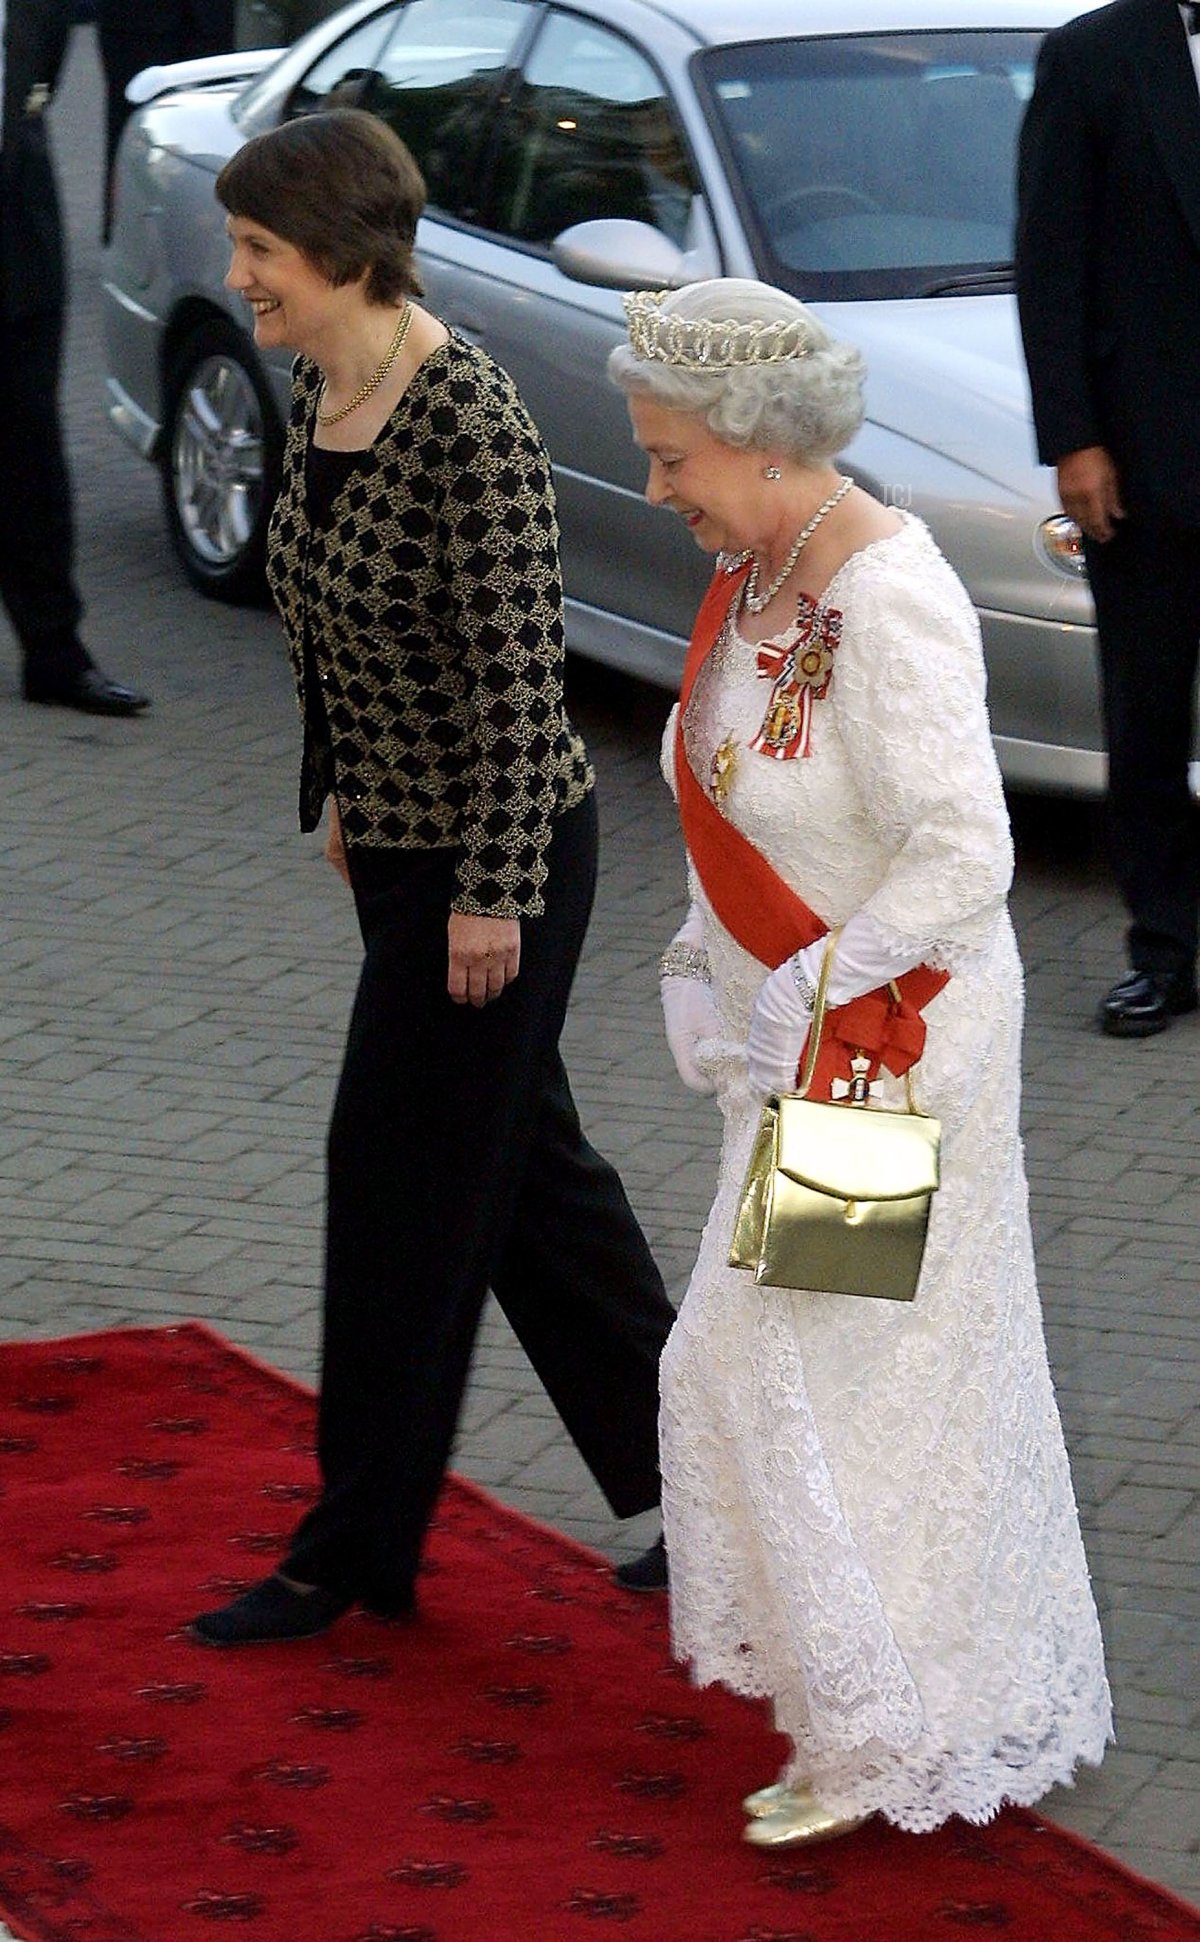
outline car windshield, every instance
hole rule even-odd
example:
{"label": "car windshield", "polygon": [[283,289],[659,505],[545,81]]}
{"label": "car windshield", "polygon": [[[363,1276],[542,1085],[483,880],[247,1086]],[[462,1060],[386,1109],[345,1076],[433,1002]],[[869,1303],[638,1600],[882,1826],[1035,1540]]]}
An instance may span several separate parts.
{"label": "car windshield", "polygon": [[696,57],[699,84],[766,278],[811,299],[905,297],[1002,286],[1009,274],[1014,216],[1015,144],[1041,35],[1032,31],[955,31],[784,40],[713,48]]}

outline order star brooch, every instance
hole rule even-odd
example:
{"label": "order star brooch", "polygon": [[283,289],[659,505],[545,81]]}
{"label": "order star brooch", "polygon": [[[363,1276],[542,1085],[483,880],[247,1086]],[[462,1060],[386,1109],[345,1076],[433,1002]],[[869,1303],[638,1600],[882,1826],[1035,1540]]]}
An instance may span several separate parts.
{"label": "order star brooch", "polygon": [[835,655],[841,637],[843,616],[839,609],[822,606],[804,592],[798,598],[797,627],[793,640],[782,646],[763,645],[758,652],[758,675],[772,681],[772,689],[761,727],[750,745],[752,750],[782,761],[811,755],[812,705],[828,695]]}

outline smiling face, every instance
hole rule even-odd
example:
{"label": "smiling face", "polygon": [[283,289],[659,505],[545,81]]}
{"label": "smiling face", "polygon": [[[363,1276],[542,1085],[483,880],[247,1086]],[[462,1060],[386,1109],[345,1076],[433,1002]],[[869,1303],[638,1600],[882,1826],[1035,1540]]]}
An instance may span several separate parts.
{"label": "smiling face", "polygon": [[651,505],[666,508],[683,519],[701,551],[735,553],[761,543],[771,517],[764,518],[763,451],[733,447],[717,439],[699,417],[663,406],[647,396],[634,394],[627,400],[636,442],[646,454],[650,465],[644,496]]}
{"label": "smiling face", "polygon": [[299,248],[258,223],[231,215],[226,224],[232,252],[225,286],[243,298],[254,316],[254,341],[260,348],[283,347],[318,358],[323,344],[342,321],[360,286],[331,284]]}

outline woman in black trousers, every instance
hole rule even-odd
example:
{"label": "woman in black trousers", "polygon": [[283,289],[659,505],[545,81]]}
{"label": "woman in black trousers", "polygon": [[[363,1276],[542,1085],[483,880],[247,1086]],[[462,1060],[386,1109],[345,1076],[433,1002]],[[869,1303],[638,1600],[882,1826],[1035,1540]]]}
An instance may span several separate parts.
{"label": "woman in black trousers", "polygon": [[416,304],[412,244],[424,188],[404,144],[372,118],[348,109],[299,119],[246,144],[217,181],[234,250],[228,282],[253,308],[256,342],[296,348],[293,409],[269,552],[272,586],[287,633],[305,728],[300,820],[311,829],[329,798],[329,853],[354,892],[366,952],[330,1129],[323,1360],[318,1440],[323,1490],[274,1575],[192,1626],[207,1643],[228,1644],[309,1636],[356,1602],[387,1617],[410,1611],[423,1542],[452,1445],[482,1306],[491,1287],[616,1515],[630,1516],[657,1503],[657,1363],[674,1314],[617,1176],[584,1140],[557,1046],[596,883],[596,820],[590,764],[563,708],[561,592],[552,491],[544,447],[505,373]]}
{"label": "woman in black trousers", "polygon": [[393,1613],[407,1608],[425,1528],[447,1463],[483,1301],[489,1284],[616,1515],[628,1517],[657,1503],[657,1363],[672,1315],[616,1173],[584,1141],[557,1043],[590,910],[596,861],[596,815],[592,794],[555,823],[544,917],[527,928],[519,976],[495,1005],[460,1010],[446,998],[444,928],[454,864],[445,850],[399,859],[351,856],[350,870],[366,951],[330,1133],[326,1311],[319,1450],[326,1492],[294,1538],[286,1573],[319,1585],[355,1582],[360,1558],[373,1561],[360,1591],[371,1608]]}

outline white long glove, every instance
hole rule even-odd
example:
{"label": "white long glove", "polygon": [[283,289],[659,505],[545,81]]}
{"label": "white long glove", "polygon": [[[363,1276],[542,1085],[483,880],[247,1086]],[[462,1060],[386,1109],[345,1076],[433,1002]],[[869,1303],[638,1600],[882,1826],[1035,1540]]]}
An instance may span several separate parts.
{"label": "white long glove", "polygon": [[[715,1083],[698,1061],[697,1048],[704,1041],[719,1037],[721,1024],[709,983],[698,976],[667,975],[660,978],[660,993],[667,1041],[678,1073],[685,1086],[701,1095],[715,1092]],[[699,906],[693,904],[683,925],[672,940],[672,946],[704,951],[704,918]]]}
{"label": "white long glove", "polygon": [[[747,1042],[748,1070],[751,1087],[761,1094],[794,1090],[812,1019],[811,1003],[798,981],[815,993],[827,946],[824,937],[783,962],[763,982],[754,1006]],[[831,970],[827,1002],[833,1008],[874,989],[912,968],[911,952],[901,952],[881,932],[868,913],[861,912],[848,921],[837,944]]]}
{"label": "white long glove", "polygon": [[[897,947],[894,941],[885,936],[869,913],[859,912],[847,922],[837,942],[831,969],[827,1000],[831,1007],[842,1005],[900,977],[915,966],[910,947]],[[822,938],[795,955],[791,962],[815,988],[826,951],[826,939]]]}
{"label": "white long glove", "polygon": [[811,1026],[812,1012],[793,978],[793,960],[787,959],[764,980],[755,1002],[747,1039],[748,1076],[751,1090],[763,1096],[796,1090],[798,1068]]}

